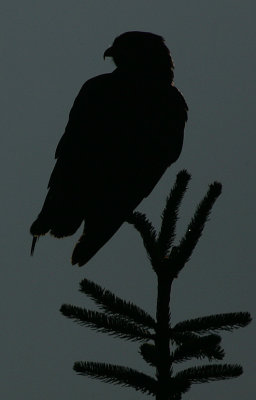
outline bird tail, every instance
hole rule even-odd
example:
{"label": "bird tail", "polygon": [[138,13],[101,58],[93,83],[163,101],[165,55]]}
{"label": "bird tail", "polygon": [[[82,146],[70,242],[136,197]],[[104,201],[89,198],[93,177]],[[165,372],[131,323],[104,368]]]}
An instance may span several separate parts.
{"label": "bird tail", "polygon": [[[87,263],[104,245],[116,232],[121,226],[123,222],[123,218],[121,222],[120,220],[114,224],[106,224],[96,224],[93,226],[89,227],[85,225],[84,233],[80,238],[74,249],[71,261],[73,265],[78,264],[79,267]],[[106,226],[108,230],[101,230],[101,226]]]}

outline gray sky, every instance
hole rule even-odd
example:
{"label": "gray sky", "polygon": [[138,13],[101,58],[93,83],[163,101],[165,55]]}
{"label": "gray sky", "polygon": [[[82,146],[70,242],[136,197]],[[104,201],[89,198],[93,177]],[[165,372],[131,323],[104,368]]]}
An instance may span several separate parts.
{"label": "gray sky", "polygon": [[[61,240],[42,238],[32,259],[29,255],[31,241],[29,226],[39,211],[46,193],[46,187],[54,161],[54,151],[66,124],[69,110],[80,87],[90,77],[113,70],[113,64],[102,57],[104,51],[120,33],[130,30],[149,31],[163,35],[175,61],[175,83],[185,96],[190,109],[183,152],[179,160],[165,175],[152,194],[138,207],[158,226],[165,199],[178,171],[185,168],[193,175],[181,212],[179,235],[183,232],[198,202],[206,192],[209,183],[218,180],[223,183],[223,194],[218,200],[204,234],[191,260],[174,285],[172,301],[172,314],[174,322],[207,314],[238,311],[255,311],[255,137],[255,25],[256,1],[220,0],[171,1],[135,0],[77,0],[73,2],[65,0],[7,0],[0,5],[1,24],[1,138],[2,234],[1,303],[1,374],[0,397],[7,400],[100,399],[141,399],[147,397],[132,390],[106,384],[76,375],[72,370],[73,361],[85,360],[110,362],[129,366],[148,373],[154,373],[137,354],[138,345],[111,338],[75,324],[61,315],[58,308],[64,303],[94,307],[77,289],[81,279],[86,276],[126,299],[134,302],[154,314],[156,296],[155,277],[149,265],[139,236],[130,226],[124,225],[111,241],[84,268],[72,267],[69,261],[77,236]],[[240,363],[245,367],[243,376],[235,380],[193,386],[184,399],[238,399],[251,400],[255,381],[255,323],[246,328],[224,335],[223,344],[226,351],[225,362]]]}

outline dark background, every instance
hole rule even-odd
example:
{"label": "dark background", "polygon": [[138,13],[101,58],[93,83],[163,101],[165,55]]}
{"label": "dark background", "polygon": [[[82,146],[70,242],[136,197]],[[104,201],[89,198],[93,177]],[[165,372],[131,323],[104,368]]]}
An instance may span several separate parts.
{"label": "dark background", "polygon": [[[154,315],[156,296],[155,277],[149,265],[138,233],[126,223],[110,242],[84,268],[72,267],[69,260],[78,235],[61,241],[48,237],[40,240],[33,259],[29,255],[31,241],[29,226],[40,210],[45,194],[50,172],[54,164],[54,152],[58,141],[64,130],[70,108],[82,84],[92,76],[113,70],[112,60],[103,61],[103,53],[117,35],[128,30],[143,30],[163,35],[175,61],[175,83],[185,96],[190,109],[183,152],[179,160],[165,175],[152,194],[139,207],[158,226],[165,199],[178,171],[185,168],[192,174],[192,180],[181,210],[178,234],[182,234],[197,204],[215,179],[223,183],[223,193],[216,204],[203,236],[190,262],[175,283],[172,298],[172,322],[213,313],[239,311],[255,311],[255,107],[255,23],[256,5],[255,1],[218,0],[214,1],[90,0],[63,1],[10,0],[1,2],[1,120],[1,228],[2,232],[1,263],[1,380],[0,397],[8,400],[99,399],[143,399],[146,395],[77,376],[72,370],[73,361],[91,360],[121,364],[149,373],[153,372],[137,354],[137,345],[108,337],[75,324],[61,315],[58,310],[63,302],[94,307],[77,289],[80,281],[85,276],[116,292],[119,296],[135,302]],[[245,367],[243,376],[235,380],[194,386],[184,399],[251,399],[254,392],[255,370],[255,325],[251,324],[248,328],[225,334],[223,342],[227,355],[224,361],[234,363],[239,362]]]}

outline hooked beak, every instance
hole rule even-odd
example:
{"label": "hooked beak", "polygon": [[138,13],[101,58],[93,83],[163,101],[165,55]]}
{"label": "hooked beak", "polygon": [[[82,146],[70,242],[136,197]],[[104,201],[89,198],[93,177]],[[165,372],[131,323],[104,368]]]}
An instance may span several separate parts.
{"label": "hooked beak", "polygon": [[113,47],[112,46],[110,47],[105,51],[103,56],[105,60],[106,57],[112,57],[113,55]]}

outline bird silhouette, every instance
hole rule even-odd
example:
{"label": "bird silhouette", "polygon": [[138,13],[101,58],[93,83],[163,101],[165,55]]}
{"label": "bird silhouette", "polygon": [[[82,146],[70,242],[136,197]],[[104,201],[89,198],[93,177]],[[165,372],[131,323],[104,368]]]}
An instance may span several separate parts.
{"label": "bird silhouette", "polygon": [[33,254],[37,239],[48,232],[58,238],[74,234],[84,220],[84,231],[73,251],[72,263],[81,266],[88,262],[95,254],[117,231],[143,199],[149,195],[168,167],[177,160],[181,152],[188,108],[182,95],[173,83],[173,75],[174,65],[169,51],[162,37],[148,32],[131,31],[121,34],[105,52],[104,57],[112,57],[117,68],[111,73],[103,74],[88,80],[82,87],[74,102],[65,131],[57,147],[55,156],[57,160],[48,184],[48,193],[40,213],[30,229],[33,239],[31,253]]}

